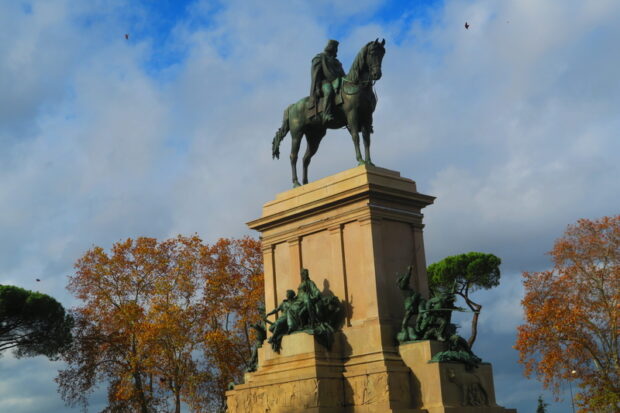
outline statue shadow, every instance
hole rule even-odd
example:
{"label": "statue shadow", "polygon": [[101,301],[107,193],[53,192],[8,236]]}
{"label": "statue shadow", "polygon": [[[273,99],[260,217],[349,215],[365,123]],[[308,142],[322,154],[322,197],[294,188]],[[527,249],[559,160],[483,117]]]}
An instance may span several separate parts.
{"label": "statue shadow", "polygon": [[[351,327],[351,319],[353,312],[352,297],[348,297],[350,300],[344,299],[340,299],[340,316],[338,320],[338,330],[336,334],[336,340],[338,341],[339,353],[342,362],[349,360],[353,352],[352,347],[348,340],[347,336],[343,333],[342,329],[345,325]],[[343,383],[343,407],[351,407],[355,405],[354,392],[355,392],[353,384],[350,380],[344,378]],[[335,295],[331,289],[329,280],[325,279],[323,281],[322,295],[326,297],[334,297]]]}
{"label": "statue shadow", "polygon": [[408,374],[409,380],[410,393],[412,398],[412,407],[421,407],[423,403],[422,400],[422,385],[419,379],[415,376],[410,369]]}
{"label": "statue shadow", "polygon": [[[352,303],[344,299],[340,299],[341,311],[341,315],[338,320],[338,329],[342,329],[345,325],[351,326],[350,320],[351,320],[353,308]],[[335,295],[330,288],[330,284],[329,280],[325,279],[323,281],[323,286],[322,295],[326,297],[334,297]]]}
{"label": "statue shadow", "polygon": [[323,285],[322,295],[330,297],[335,295],[334,294],[332,290],[331,292],[329,280],[325,279],[324,278]]}
{"label": "statue shadow", "polygon": [[[342,383],[343,389],[343,396],[342,407],[349,408],[353,407],[355,404],[355,388],[360,386],[354,383],[355,379],[351,378],[343,377]],[[347,336],[340,330],[337,334],[340,346],[341,353],[340,354],[342,363],[345,363],[350,360],[353,350],[351,345],[348,340]]]}

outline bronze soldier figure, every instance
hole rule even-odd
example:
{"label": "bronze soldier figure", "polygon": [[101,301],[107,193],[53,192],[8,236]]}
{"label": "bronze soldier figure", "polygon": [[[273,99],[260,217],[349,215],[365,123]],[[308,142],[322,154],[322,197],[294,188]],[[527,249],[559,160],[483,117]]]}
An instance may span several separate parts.
{"label": "bronze soldier figure", "polygon": [[301,269],[301,282],[298,288],[298,298],[302,304],[302,308],[301,310],[307,318],[308,324],[312,326],[316,325],[318,321],[317,316],[317,305],[321,300],[321,292],[313,281],[309,277],[309,271],[306,269]]}
{"label": "bronze soldier figure", "polygon": [[335,93],[332,82],[345,76],[341,62],[337,59],[337,55],[339,42],[335,40],[329,40],[323,52],[318,54],[312,59],[311,74],[311,84],[310,97],[314,99],[317,106],[322,93],[325,99],[323,115],[322,114],[323,122],[327,122],[333,120],[333,114],[332,109]]}

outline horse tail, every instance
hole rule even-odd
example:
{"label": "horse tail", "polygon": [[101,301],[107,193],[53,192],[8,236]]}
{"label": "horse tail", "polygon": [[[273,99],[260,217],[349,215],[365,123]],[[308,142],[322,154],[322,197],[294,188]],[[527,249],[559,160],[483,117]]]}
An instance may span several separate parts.
{"label": "horse tail", "polygon": [[289,131],[289,110],[292,105],[285,109],[282,124],[276,133],[273,139],[272,144],[272,157],[279,159],[280,152],[279,149],[280,144]]}

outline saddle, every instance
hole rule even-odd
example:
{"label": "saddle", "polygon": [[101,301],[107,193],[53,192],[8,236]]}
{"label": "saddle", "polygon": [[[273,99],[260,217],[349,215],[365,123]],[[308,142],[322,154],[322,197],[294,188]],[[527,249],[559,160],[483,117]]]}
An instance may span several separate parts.
{"label": "saddle", "polygon": [[348,82],[345,81],[342,88],[345,94],[350,95],[354,95],[360,92],[360,85]]}
{"label": "saddle", "polygon": [[[310,118],[319,115],[324,111],[325,107],[325,98],[322,94],[318,100],[314,96],[310,96],[306,107],[307,111],[307,117]],[[342,84],[344,83],[341,78],[336,78],[332,83],[334,91],[334,103],[333,107],[337,107],[342,105],[343,101],[342,91],[343,89]]]}

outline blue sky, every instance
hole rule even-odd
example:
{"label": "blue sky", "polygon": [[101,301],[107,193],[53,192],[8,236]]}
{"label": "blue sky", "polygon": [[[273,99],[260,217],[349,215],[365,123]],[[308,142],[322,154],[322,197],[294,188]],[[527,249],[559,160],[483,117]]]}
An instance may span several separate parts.
{"label": "blue sky", "polygon": [[[341,42],[339,57],[347,70],[360,46],[378,37],[387,39],[382,79],[375,85],[379,96],[372,147],[374,163],[416,180],[419,190],[438,197],[425,212],[427,262],[470,250],[491,252],[503,258],[501,286],[491,291],[476,293],[484,306],[476,352],[494,365],[498,402],[523,412],[535,410],[537,395],[544,394],[552,413],[569,412],[568,400],[556,404],[537,381],[524,379],[513,348],[516,327],[521,321],[521,272],[543,270],[550,266],[546,253],[568,225],[579,219],[618,214],[620,202],[619,85],[617,78],[620,56],[615,40],[620,38],[620,4],[616,1],[493,0],[392,2],[378,0],[202,1],[44,0],[30,1],[0,1],[0,197],[0,282],[42,291],[59,298],[68,308],[77,303],[64,289],[74,261],[93,244],[106,247],[123,238],[145,235],[161,238],[196,232],[206,240],[248,234],[245,223],[259,216],[262,204],[290,187],[289,137],[282,143],[283,160],[271,160],[271,140],[280,123],[283,109],[309,91],[309,61],[333,37]],[[0,360],[0,410],[20,413],[77,411],[63,406],[52,381],[60,365],[41,358],[17,360],[7,353]],[[351,141],[346,131],[334,131],[326,136],[310,168],[311,181],[356,166]],[[105,388],[93,393],[91,411],[100,411],[105,400]]]}

